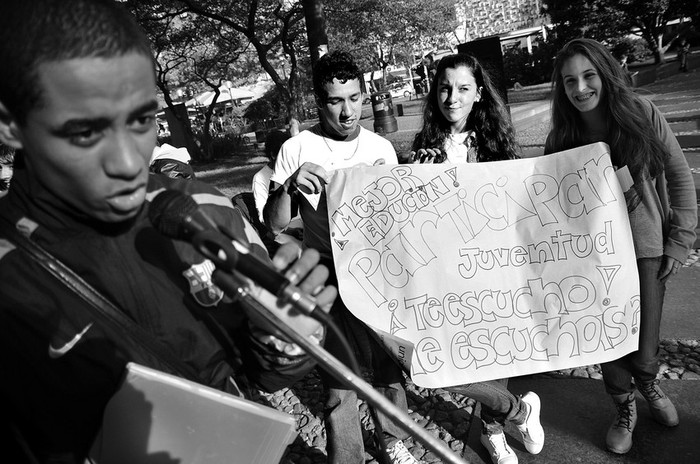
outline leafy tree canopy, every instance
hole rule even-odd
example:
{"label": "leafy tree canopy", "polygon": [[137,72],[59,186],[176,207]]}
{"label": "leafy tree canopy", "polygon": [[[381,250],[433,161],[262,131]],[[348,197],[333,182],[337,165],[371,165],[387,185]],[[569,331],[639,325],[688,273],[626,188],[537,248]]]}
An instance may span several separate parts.
{"label": "leafy tree canopy", "polygon": [[567,41],[577,37],[588,37],[603,42],[612,42],[632,33],[644,38],[657,63],[664,62],[664,53],[678,36],[684,32],[682,28],[670,36],[666,32],[666,22],[685,16],[697,17],[699,8],[697,0],[589,0],[577,2],[558,0],[543,0],[542,11],[550,17],[560,46]]}
{"label": "leafy tree canopy", "polygon": [[353,54],[362,68],[367,72],[378,69],[384,70],[389,64],[400,63],[408,66],[412,66],[414,52],[429,48],[438,43],[446,42],[446,38],[457,26],[454,2],[450,0],[327,0],[324,6],[327,18],[329,42],[332,48],[341,48]]}

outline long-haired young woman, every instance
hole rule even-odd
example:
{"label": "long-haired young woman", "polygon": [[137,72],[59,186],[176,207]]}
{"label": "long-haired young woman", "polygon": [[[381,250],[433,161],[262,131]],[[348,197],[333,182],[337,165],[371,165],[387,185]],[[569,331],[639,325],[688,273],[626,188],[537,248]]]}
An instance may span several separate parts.
{"label": "long-haired young woman", "polygon": [[[409,163],[467,163],[514,159],[519,158],[519,148],[515,140],[514,132],[506,106],[486,73],[476,58],[468,54],[453,54],[440,59],[425,105],[423,128],[415,137]],[[481,417],[483,424],[481,442],[489,452],[494,464],[518,464],[517,456],[507,443],[503,429],[506,421],[512,421],[520,431],[526,449],[533,454],[540,453],[544,443],[544,432],[539,420],[540,408],[540,398],[532,391],[520,397],[515,397],[501,381],[489,381],[448,387],[444,389],[462,394],[481,402]]]}
{"label": "long-haired young woman", "polygon": [[617,360],[601,365],[606,390],[612,397],[618,414],[607,433],[606,444],[611,452],[623,454],[630,450],[637,417],[634,390],[638,389],[648,403],[653,418],[665,426],[676,426],[679,421],[677,411],[670,400],[659,387],[658,368],[659,329],[666,281],[682,266],[696,237],[694,232],[697,222],[697,203],[693,179],[684,155],[668,124],[654,104],[638,95],[630,88],[620,65],[602,44],[590,39],[575,39],[566,44],[557,55],[553,77],[552,129],[546,141],[545,153],[552,153],[596,142],[604,142],[609,145],[613,166],[628,169],[635,184],[625,194],[640,278],[640,334],[638,350]]}

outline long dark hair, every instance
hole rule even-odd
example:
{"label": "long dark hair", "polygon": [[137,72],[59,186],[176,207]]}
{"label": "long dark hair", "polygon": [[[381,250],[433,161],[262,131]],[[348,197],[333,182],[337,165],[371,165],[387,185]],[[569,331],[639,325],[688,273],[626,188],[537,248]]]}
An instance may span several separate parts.
{"label": "long dark hair", "polygon": [[606,142],[611,148],[611,156],[614,164],[621,167],[627,165],[634,179],[640,179],[647,174],[654,178],[663,171],[664,159],[668,154],[668,150],[653,130],[652,123],[645,109],[645,103],[633,92],[628,83],[627,77],[619,63],[603,45],[594,40],[581,38],[568,42],[557,55],[552,78],[553,92],[551,131],[547,139],[545,153],[551,153],[576,147],[586,143],[583,120],[580,113],[570,102],[565,92],[562,74],[564,63],[573,56],[580,55],[588,59],[595,68],[601,80],[603,88],[601,104],[609,128]]}
{"label": "long dark hair", "polygon": [[438,105],[438,83],[447,69],[455,69],[461,66],[467,67],[475,77],[477,87],[481,87],[481,100],[474,103],[467,120],[466,130],[475,130],[478,152],[478,162],[519,158],[519,147],[515,139],[515,134],[507,108],[488,75],[475,57],[469,54],[453,54],[444,57],[439,61],[424,108],[423,129],[415,136],[412,148],[413,152],[423,148],[442,148],[450,130],[450,124],[443,116]]}

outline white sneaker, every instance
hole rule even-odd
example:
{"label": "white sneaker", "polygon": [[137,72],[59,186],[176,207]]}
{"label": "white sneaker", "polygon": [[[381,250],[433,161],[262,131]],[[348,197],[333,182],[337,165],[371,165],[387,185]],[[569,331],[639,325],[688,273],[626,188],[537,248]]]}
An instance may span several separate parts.
{"label": "white sneaker", "polygon": [[410,452],[405,446],[402,440],[398,440],[394,445],[386,450],[392,464],[421,464]]}
{"label": "white sneaker", "polygon": [[534,454],[540,453],[544,444],[545,434],[540,422],[540,417],[541,403],[537,394],[533,392],[528,392],[522,398],[522,402],[526,405],[527,413],[524,424],[516,425],[522,436],[525,447],[529,453]]}
{"label": "white sneaker", "polygon": [[505,434],[502,430],[500,433],[496,433],[488,434],[482,433],[480,439],[481,443],[488,451],[494,464],[517,464],[518,460],[517,456],[507,443]]}

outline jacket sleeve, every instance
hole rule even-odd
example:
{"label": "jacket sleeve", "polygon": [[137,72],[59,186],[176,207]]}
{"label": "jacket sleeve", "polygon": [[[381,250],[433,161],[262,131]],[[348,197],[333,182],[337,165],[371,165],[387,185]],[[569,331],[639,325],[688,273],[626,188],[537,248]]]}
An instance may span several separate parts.
{"label": "jacket sleeve", "polygon": [[[243,325],[236,338],[242,341],[241,348],[245,373],[247,378],[255,387],[268,392],[272,392],[291,385],[301,378],[315,366],[315,361],[304,352],[288,354],[269,342],[271,328],[266,328],[267,324],[257,318],[249,318],[248,323]],[[253,227],[244,218],[240,217],[240,221],[251,252],[257,257],[271,266],[267,252],[260,238]],[[248,311],[255,311],[250,307]],[[279,340],[283,345],[287,344]]]}
{"label": "jacket sleeve", "polygon": [[667,148],[669,155],[665,159],[663,175],[657,179],[657,189],[664,212],[664,229],[665,235],[664,254],[682,262],[687,258],[689,251],[696,239],[695,229],[698,223],[696,190],[691,172],[684,154],[670,127],[658,109],[650,102],[652,124],[661,140]]}

